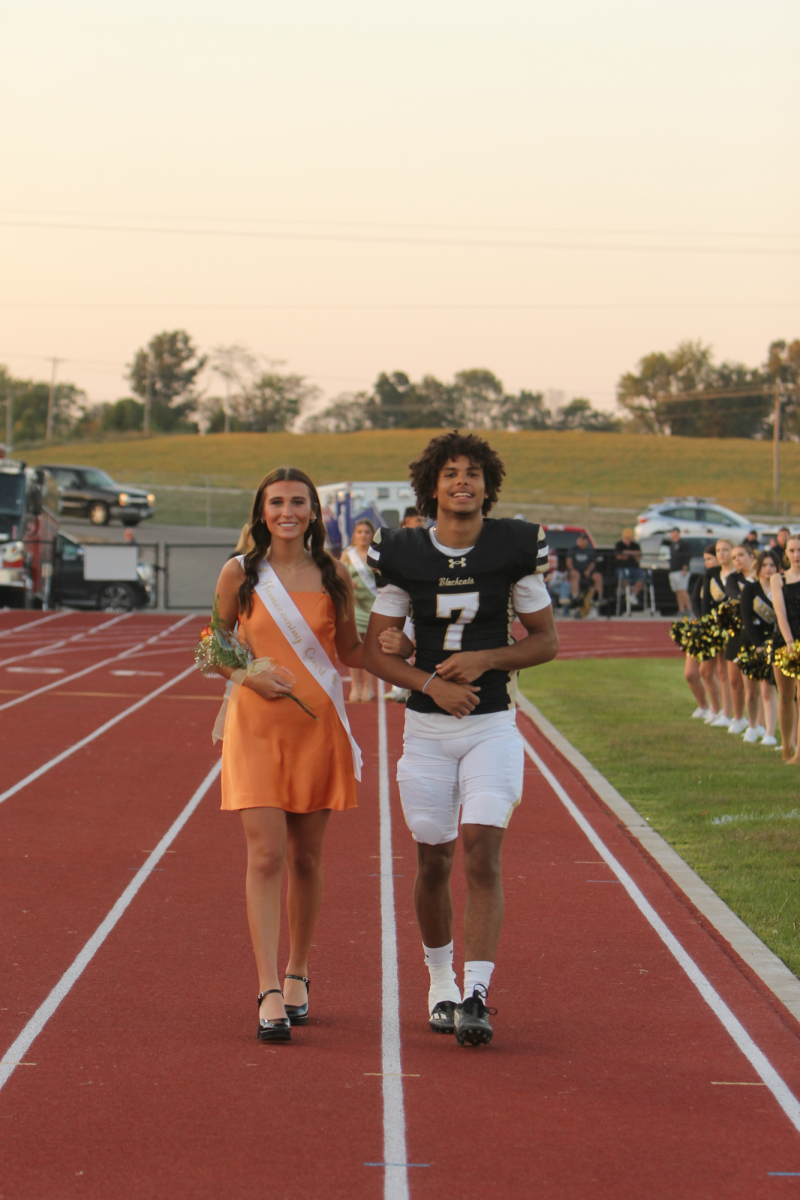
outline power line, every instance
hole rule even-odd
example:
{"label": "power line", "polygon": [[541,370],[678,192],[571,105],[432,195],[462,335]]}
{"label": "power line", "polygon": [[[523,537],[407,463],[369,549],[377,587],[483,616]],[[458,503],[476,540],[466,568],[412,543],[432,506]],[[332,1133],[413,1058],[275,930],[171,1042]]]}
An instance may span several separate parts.
{"label": "power line", "polygon": [[517,233],[529,233],[559,235],[699,237],[783,238],[792,239],[800,238],[800,231],[792,233],[761,232],[757,233],[708,231],[622,230],[618,229],[523,226],[474,225],[446,224],[434,222],[408,222],[258,217],[195,215],[92,212],[61,210],[31,210],[8,208],[0,208],[0,213],[28,216],[54,216],[117,220],[138,220],[214,221],[245,224],[277,224],[297,226],[332,226],[354,228],[434,229],[443,231]]}
{"label": "power line", "polygon": [[0,309],[18,311],[49,309],[58,310],[149,311],[169,309],[179,309],[189,311],[271,311],[300,312],[321,311],[385,312],[450,311],[456,312],[573,311],[666,311],[787,310],[800,308],[800,302],[684,303],[637,303],[491,304],[302,304],[236,303],[232,304],[167,302],[153,303],[110,303],[104,302],[68,303],[38,302],[0,302]]}
{"label": "power line", "polygon": [[800,247],[758,247],[655,245],[633,245],[602,243],[563,243],[404,237],[396,236],[319,233],[269,232],[261,230],[245,230],[143,226],[139,225],[92,225],[66,221],[42,222],[0,220],[1,227],[103,233],[164,235],[186,237],[217,237],[241,240],[294,241],[318,243],[382,245],[448,247],[463,249],[502,249],[579,252],[583,251],[625,253],[652,253],[761,256],[800,255]]}

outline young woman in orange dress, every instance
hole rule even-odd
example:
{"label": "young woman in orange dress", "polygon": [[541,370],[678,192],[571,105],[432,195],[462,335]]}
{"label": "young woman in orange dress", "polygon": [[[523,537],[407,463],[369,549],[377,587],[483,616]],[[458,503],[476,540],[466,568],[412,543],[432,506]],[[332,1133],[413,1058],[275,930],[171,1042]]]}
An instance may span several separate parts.
{"label": "young woman in orange dress", "polygon": [[[290,1041],[290,1025],[308,1022],[308,957],[322,900],[322,846],[331,811],[356,808],[355,764],[358,753],[331,693],[304,664],[315,639],[315,654],[331,667],[336,658],[351,668],[361,668],[361,641],[356,627],[352,584],[348,570],[324,551],[325,533],[317,491],[306,473],[294,468],[278,468],[265,477],[255,495],[250,526],[252,549],[225,564],[217,586],[219,613],[230,631],[237,627],[256,658],[269,658],[292,672],[296,681],[289,687],[268,673],[246,675],[232,700],[225,727],[222,761],[222,808],[241,812],[247,846],[246,898],[248,918],[259,977],[259,1041]],[[277,967],[283,870],[288,869],[289,960],[282,989]],[[286,697],[290,691],[313,709],[314,717]],[[274,610],[268,605],[274,592],[283,606]],[[225,679],[240,674],[219,667]]]}

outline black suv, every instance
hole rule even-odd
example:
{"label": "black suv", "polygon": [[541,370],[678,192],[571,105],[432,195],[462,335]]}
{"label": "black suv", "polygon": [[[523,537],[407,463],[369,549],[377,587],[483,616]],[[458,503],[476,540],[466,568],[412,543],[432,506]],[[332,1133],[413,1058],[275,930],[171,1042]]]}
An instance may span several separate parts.
{"label": "black suv", "polygon": [[108,524],[111,519],[119,518],[125,526],[134,526],[153,515],[155,496],[137,488],[115,482],[106,472],[100,468],[59,464],[42,464],[42,468],[54,478],[58,486],[59,500],[59,514],[66,518],[77,517],[88,518],[94,525],[101,526]]}
{"label": "black suv", "polygon": [[96,608],[111,612],[125,612],[146,607],[150,602],[154,587],[152,566],[142,563],[137,567],[137,580],[86,580],[84,567],[85,551],[83,546],[74,539],[59,531],[56,538],[53,560],[50,605],[54,607]]}

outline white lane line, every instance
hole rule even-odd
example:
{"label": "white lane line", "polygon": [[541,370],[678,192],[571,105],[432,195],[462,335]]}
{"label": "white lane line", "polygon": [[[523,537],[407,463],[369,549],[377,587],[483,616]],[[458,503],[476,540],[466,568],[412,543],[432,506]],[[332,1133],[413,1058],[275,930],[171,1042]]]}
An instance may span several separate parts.
{"label": "white lane line", "polygon": [[32,1043],[40,1033],[118,922],[150,874],[189,819],[221,771],[221,760],[214,765],[177,818],[151,854],[64,974],[5,1053],[0,1068],[0,1090],[5,1084],[17,1066],[21,1064]]}
{"label": "white lane line", "polygon": [[122,652],[92,665],[77,672],[34,690],[0,705],[0,712],[25,702],[55,688],[73,681],[112,663],[126,659],[136,652],[160,640],[189,621],[195,619],[195,614],[189,614],[170,627]]}
{"label": "white lane line", "polygon": [[55,652],[59,648],[73,644],[107,629],[111,626],[130,618],[133,614],[129,612],[110,619],[87,630],[82,630],[68,638],[49,643],[35,650],[17,654],[7,659],[0,661],[0,667],[23,660],[35,658]]}
{"label": "white lane line", "polygon": [[37,627],[54,620],[60,619],[69,615],[74,615],[71,610],[63,610],[44,617],[1,631],[0,632],[0,638],[9,637],[34,627]]}
{"label": "white lane line", "polygon": [[33,674],[41,674],[58,675],[64,673],[64,668],[55,667],[17,666],[10,666],[5,668],[10,673]]}
{"label": "white lane line", "polygon": [[137,711],[164,692],[194,672],[197,668],[193,665],[139,700],[134,704],[109,720],[89,734],[32,772],[0,795],[0,804],[39,778],[123,720]]}
{"label": "white lane line", "polygon": [[740,1050],[769,1089],[784,1112],[796,1129],[800,1132],[800,1104],[787,1085],[704,974],[645,897],[638,886],[606,846],[563,787],[523,735],[523,741],[525,750],[592,845],[622,884],[637,907],[684,971]]}
{"label": "white lane line", "polygon": [[376,679],[378,691],[379,782],[382,974],[382,1058],[383,1126],[384,1200],[409,1200],[404,1102],[401,1057],[397,945],[394,892],[386,710],[383,682]]}

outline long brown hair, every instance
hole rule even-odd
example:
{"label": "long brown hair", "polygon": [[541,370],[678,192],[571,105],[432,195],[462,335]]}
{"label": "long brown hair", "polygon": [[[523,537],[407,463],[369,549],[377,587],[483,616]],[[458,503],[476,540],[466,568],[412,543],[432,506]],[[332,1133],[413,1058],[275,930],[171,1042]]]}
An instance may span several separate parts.
{"label": "long brown hair", "polygon": [[326,532],[321,513],[321,506],[318,494],[312,481],[306,473],[295,467],[279,467],[270,472],[261,482],[255,494],[251,511],[250,528],[251,547],[244,556],[245,579],[239,590],[239,600],[240,612],[251,614],[253,593],[258,581],[259,567],[267,555],[271,542],[271,535],[264,519],[264,502],[268,486],[278,482],[301,482],[307,487],[314,515],[303,537],[304,547],[309,550],[322,575],[323,587],[331,598],[338,615],[342,615],[346,610],[348,593],[345,585],[338,576],[335,561],[324,548]]}

